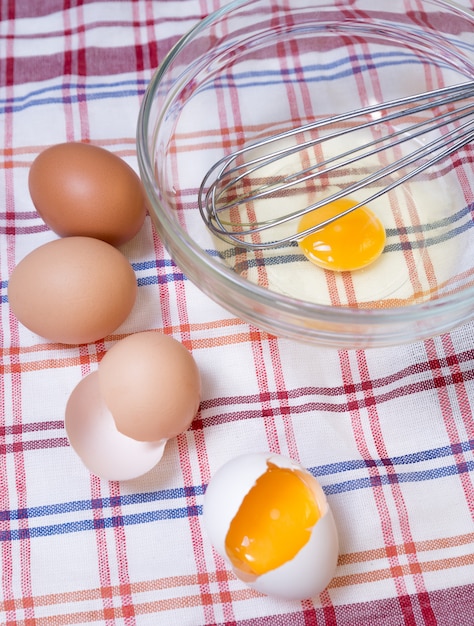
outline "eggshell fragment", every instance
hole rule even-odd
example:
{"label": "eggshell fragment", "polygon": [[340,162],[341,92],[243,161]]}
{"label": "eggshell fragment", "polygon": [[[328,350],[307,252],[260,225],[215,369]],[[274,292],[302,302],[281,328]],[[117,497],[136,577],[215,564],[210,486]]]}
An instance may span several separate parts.
{"label": "eggshell fragment", "polygon": [[108,408],[113,416],[118,430],[129,437],[142,441],[155,441],[175,437],[189,427],[199,408],[201,387],[199,371],[191,354],[182,344],[171,337],[155,331],[146,331],[129,336],[117,343],[106,353],[99,366],[99,377],[101,392]]}
{"label": "eggshell fragment", "polygon": [[65,411],[65,427],[70,444],[90,472],[107,480],[131,480],[151,470],[160,461],[167,441],[153,442],[139,442],[118,432],[111,414],[107,408],[100,392],[98,373],[93,372],[81,380],[70,395]]}
{"label": "eggshell fragment", "polygon": [[310,487],[322,515],[313,527],[309,541],[304,545],[294,557],[282,565],[259,576],[251,576],[233,568],[236,576],[250,587],[267,595],[287,600],[303,600],[312,598],[323,591],[328,585],[334,575],[338,560],[339,544],[335,521],[323,490],[314,477],[297,463],[284,456],[264,452],[246,454],[233,458],[222,466],[212,477],[206,490],[203,507],[203,520],[207,535],[215,550],[232,566],[225,547],[226,537],[232,520],[237,514],[244,498],[256,483],[259,477],[267,471],[268,463],[293,470],[304,476],[306,484]]}
{"label": "eggshell fragment", "polygon": [[77,344],[93,342],[106,336],[118,328],[131,312],[137,293],[137,284],[134,270],[123,254],[111,245],[96,239],[84,237],[71,237],[52,241],[35,249],[16,266],[9,279],[8,297],[11,310],[20,322],[30,330],[51,341],[69,344]]}
{"label": "eggshell fragment", "polygon": [[30,169],[28,182],[31,197],[37,211],[47,225],[60,236],[85,236],[97,238],[116,246],[121,245],[136,235],[144,222],[146,212],[144,192],[139,177],[127,163],[114,154],[98,146],[76,142],[68,142],[49,147],[37,156]]}
{"label": "eggshell fragment", "polygon": [[253,581],[246,583],[252,588],[266,595],[287,600],[303,600],[313,598],[325,590],[334,576],[337,564],[339,548],[337,532],[332,512],[329,508],[323,518],[315,525],[309,541],[306,545],[294,558],[278,568],[260,576]]}

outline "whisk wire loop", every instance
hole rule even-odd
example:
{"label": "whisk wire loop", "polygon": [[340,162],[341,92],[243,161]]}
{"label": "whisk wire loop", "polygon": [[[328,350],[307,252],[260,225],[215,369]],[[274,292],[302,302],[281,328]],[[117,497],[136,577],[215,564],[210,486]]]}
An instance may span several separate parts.
{"label": "whisk wire loop", "polygon": [[[267,137],[220,159],[206,174],[199,190],[198,203],[202,218],[213,233],[237,245],[252,249],[274,248],[302,238],[385,194],[446,158],[474,140],[474,101],[440,112],[440,107],[446,107],[462,100],[474,98],[474,80],[462,84],[373,105],[323,119]],[[230,217],[231,210],[243,205],[252,205],[259,199],[283,197],[291,188],[299,187],[338,171],[343,171],[366,158],[373,157],[427,134],[441,131],[441,135],[429,140],[407,154],[393,159],[388,164],[305,207],[292,212],[261,220],[233,221]],[[320,152],[324,143],[376,126],[377,136],[336,154],[326,157],[288,174],[263,177],[264,181],[254,184],[256,173],[299,153],[319,146]],[[292,221],[350,194],[358,192],[398,172],[399,176],[353,206],[301,232],[293,232],[275,239],[261,241],[258,234]],[[274,145],[317,132],[317,136],[271,150]],[[381,126],[391,128],[390,122],[402,120],[402,126],[383,134],[380,130]],[[415,116],[427,111],[434,111],[428,118],[417,120]],[[362,117],[363,122],[347,128],[345,124]],[[329,128],[330,133],[319,135],[319,130]],[[412,165],[416,166],[405,174],[402,170]]]}
{"label": "whisk wire loop", "polygon": [[[383,144],[387,139],[386,135],[346,151],[336,156],[330,157],[297,172],[279,179],[278,183],[278,191],[280,192],[312,179],[316,168],[318,168],[318,177],[340,168],[345,168],[366,156],[363,150],[377,146],[368,156],[373,156],[387,149]],[[447,122],[451,123],[462,119],[468,114],[474,113],[474,104],[459,108],[454,116],[452,112],[441,114],[432,118],[390,133],[392,139],[398,137],[390,146],[392,148],[417,138],[431,131],[438,130],[446,126]],[[243,194],[223,207],[219,207],[214,196],[214,201],[216,205],[216,212],[221,212],[235,206],[256,200],[275,193],[275,184],[267,183],[257,187],[255,192],[248,195]],[[224,196],[227,190],[234,186],[244,178],[258,169],[254,168],[232,180],[219,189],[219,197]],[[301,145],[298,151],[302,148],[311,147],[326,140],[339,136],[340,132],[331,134],[317,140],[308,141]],[[235,172],[241,170],[242,165],[221,173],[221,179],[225,180]],[[373,123],[361,125],[357,128],[366,128]],[[341,159],[352,156],[352,158],[342,161]],[[275,159],[273,159],[266,161],[266,165]],[[429,124],[429,129],[424,127]],[[332,167],[326,167],[332,163]]]}
{"label": "whisk wire loop", "polygon": [[[249,160],[244,163],[225,170],[226,178],[236,175],[232,182],[233,186],[243,178],[250,175],[262,167],[262,163],[269,165],[285,157],[347,133],[347,129],[343,128],[323,136],[302,142],[296,146],[286,147],[268,154]],[[320,128],[329,124],[333,125],[340,121],[347,121],[352,118],[373,113],[371,106],[365,109],[360,109],[347,115],[337,116],[308,124],[296,129],[292,129],[250,145],[243,149],[234,153],[231,157],[225,157],[223,160],[227,165],[245,152],[268,145],[277,141]],[[413,115],[433,108],[432,100],[412,107],[408,110],[393,112],[384,116],[383,120],[384,124],[408,114]],[[443,105],[454,103],[465,97],[465,90],[456,89],[453,93],[443,101]],[[435,120],[444,119],[453,114],[452,110],[440,115],[417,123],[412,128],[432,124]],[[381,121],[380,117],[375,117],[357,126],[358,130],[380,125]],[[354,151],[373,145],[386,139],[386,137],[382,137],[359,148],[354,149]],[[406,128],[391,134],[392,137],[407,132]],[[396,104],[390,103],[384,105],[384,109],[392,108]],[[473,104],[464,107],[472,111]],[[313,165],[305,171],[313,170],[316,166]],[[242,174],[237,174],[240,170],[244,170]],[[333,157],[332,161],[340,157]],[[222,192],[227,191],[224,186]]]}

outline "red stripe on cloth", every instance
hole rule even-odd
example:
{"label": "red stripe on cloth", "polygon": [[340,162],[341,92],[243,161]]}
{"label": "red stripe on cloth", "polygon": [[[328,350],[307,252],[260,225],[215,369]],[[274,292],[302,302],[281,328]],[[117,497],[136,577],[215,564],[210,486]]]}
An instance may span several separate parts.
{"label": "red stripe on cloth", "polygon": [[[7,51],[5,63],[5,85],[11,86],[15,83],[14,76],[14,68],[15,64],[14,59],[13,43],[14,29],[14,22],[16,15],[16,4],[15,0],[7,0],[6,18],[8,21],[7,43],[6,50]],[[2,14],[2,19],[5,19]]]}
{"label": "red stripe on cloth", "polygon": [[[469,546],[474,543],[474,532],[450,537],[445,537],[437,539],[417,541],[414,548],[419,552],[431,552],[464,546]],[[386,556],[386,548],[375,548],[368,550],[341,554],[339,558],[339,564],[344,565],[381,559],[385,560]],[[432,571],[446,568],[455,567],[453,559],[440,559],[427,562],[425,561],[422,565],[424,571]],[[408,547],[400,543],[392,547],[399,554],[405,554]],[[474,558],[474,557],[467,557],[466,562],[469,562],[469,558]],[[410,543],[409,550],[413,549]]]}
{"label": "red stripe on cloth", "polygon": [[[152,48],[156,52],[152,55],[145,55],[141,49],[137,50],[137,46],[127,46],[112,48],[85,47],[81,50],[76,50],[74,54],[78,55],[83,60],[77,66],[79,70],[87,66],[87,74],[82,73],[78,76],[112,77],[116,75],[133,71],[137,63],[137,53],[143,60],[142,70],[153,71],[158,68],[158,62],[154,62],[156,57],[160,61],[178,41],[178,35],[158,40]],[[9,77],[11,84],[21,84],[33,81],[47,81],[56,78],[62,74],[65,67],[73,68],[73,53],[71,49],[66,57],[64,52],[47,55],[40,54],[32,60],[29,58],[8,56],[0,59],[0,71]],[[151,59],[145,64],[146,57]]]}
{"label": "red stripe on cloth", "polygon": [[[114,607],[112,593],[109,591],[112,586],[109,552],[107,544],[107,533],[104,522],[104,511],[103,507],[95,506],[92,510],[95,532],[95,540],[97,552],[97,565],[101,590],[101,597],[103,605],[103,611],[102,616],[105,626],[114,626]],[[82,378],[91,372],[91,365],[92,361],[88,345],[79,346],[81,372]],[[89,480],[91,499],[92,502],[98,502],[102,500],[102,482],[100,478],[91,474]],[[103,342],[98,342],[100,347],[98,351],[103,354],[106,351]]]}
{"label": "red stripe on cloth", "polygon": [[446,362],[450,368],[450,377],[447,382],[452,381],[454,388],[459,409],[461,415],[463,420],[463,424],[470,440],[474,440],[474,417],[470,405],[470,400],[465,386],[463,373],[460,367],[460,356],[456,353],[451,334],[441,336],[441,341],[446,355]]}
{"label": "red stripe on cloth", "polygon": [[[87,141],[90,137],[86,99],[84,86],[79,83],[76,88],[71,87],[70,76],[87,76],[84,16],[80,1],[77,7],[72,8],[70,0],[65,0],[63,13],[65,46],[63,69],[64,78],[63,83],[63,103],[66,119],[66,136],[68,141],[78,140]],[[79,119],[79,130],[77,130],[75,119]],[[77,105],[73,103],[77,99]],[[77,107],[78,113],[74,112]],[[75,23],[71,22],[74,18]]]}
{"label": "red stripe on cloth", "polygon": [[[170,291],[166,282],[164,281],[156,280],[156,287],[158,291],[158,299],[161,315],[161,319],[157,314],[157,327],[170,328],[174,331],[170,313]],[[156,259],[160,259],[169,258],[166,250],[155,229],[152,231],[154,254]],[[166,276],[167,270],[164,264],[156,264],[156,275],[159,279],[160,276]]]}
{"label": "red stripe on cloth", "polygon": [[[23,424],[18,424],[0,425],[0,437],[4,437],[8,435],[42,431],[54,430],[63,428],[63,421],[58,420],[56,421],[38,422]],[[3,384],[3,377],[0,377],[0,384]],[[2,398],[4,397],[2,393]]]}
{"label": "red stripe on cloth", "polygon": [[[192,546],[196,568],[200,594],[200,603],[203,607],[203,611],[206,623],[211,623],[216,619],[214,611],[214,606],[211,600],[211,591],[207,574],[206,560],[204,550],[204,546],[200,522],[197,516],[191,514],[188,518],[192,540]],[[186,494],[186,503],[188,507],[196,508],[197,504],[193,491],[190,487],[193,485],[193,479],[188,447],[187,448],[185,436],[179,436],[177,440],[180,465],[183,477]],[[221,592],[221,585],[219,585],[219,591]]]}
{"label": "red stripe on cloth", "polygon": [[[337,626],[400,626],[402,619],[398,598],[385,599],[334,606],[334,612]],[[474,584],[434,591],[429,592],[430,602],[436,617],[436,626],[472,626]],[[236,626],[329,626],[322,607],[316,607],[310,611],[284,612],[245,619],[239,619],[230,623]],[[68,613],[63,612],[63,603],[69,603],[72,608],[72,597],[65,594],[62,598],[57,598],[58,611],[51,617],[37,617],[34,621],[34,626],[70,626],[74,624],[104,624],[104,613],[96,610],[87,611],[70,609]],[[199,607],[199,598],[188,595],[182,598],[176,598],[135,603],[135,612],[137,616],[158,616],[162,612],[176,609],[176,616],[179,621],[179,609],[185,607]],[[232,593],[234,602],[244,602],[257,598],[256,594],[248,589]],[[195,626],[228,626],[229,622],[204,621],[196,619],[185,623]],[[118,607],[108,612],[116,623],[123,623],[124,611]],[[20,622],[12,618],[1,626],[28,626],[26,621]],[[85,597],[89,597],[89,592],[83,592],[75,601],[81,603]],[[209,598],[218,605],[219,599],[216,593]],[[173,625],[179,626],[185,622],[173,621]],[[104,590],[95,590],[96,595]],[[12,610],[15,603],[10,603]],[[141,590],[134,588],[135,593]]]}
{"label": "red stripe on cloth", "polygon": [[[377,71],[373,70],[368,72],[359,72],[354,75],[361,104],[366,107],[374,99],[379,102],[384,101],[383,91],[379,81]],[[403,247],[403,252],[414,294],[422,293],[422,282],[419,275],[419,269],[411,246]],[[401,243],[407,240],[405,228],[407,224],[407,219],[401,216],[396,196],[390,196],[391,211],[395,219],[395,223],[400,234]],[[420,221],[416,207],[410,194],[404,191],[409,188],[409,183],[403,190],[404,195],[403,202],[408,210],[409,222],[412,226],[420,226]],[[347,47],[355,56],[360,45],[363,57],[369,62],[370,56],[370,47],[364,42],[347,39]],[[422,265],[428,280],[428,284],[431,289],[436,288],[436,279],[429,256],[425,254],[422,258]],[[343,277],[347,295],[351,302],[356,302],[355,292],[350,287],[351,282]],[[349,17],[355,13],[359,18],[364,15],[363,10],[354,12],[345,8],[344,13]],[[382,165],[388,165],[385,154],[381,154]],[[396,148],[397,159],[402,156],[400,148]],[[423,237],[420,230],[419,238],[421,243]],[[375,69],[377,64],[373,63]]]}
{"label": "red stripe on cloth", "polygon": [[147,44],[149,68],[157,68],[159,63],[158,44],[157,45],[158,37],[156,34],[152,3],[146,2],[145,4],[147,35]]}
{"label": "red stripe on cloth", "polygon": [[271,411],[281,418],[284,426],[285,444],[290,458],[300,462],[300,456],[296,440],[291,413],[287,388],[284,371],[279,350],[279,344],[277,338],[269,337],[268,342],[276,391],[272,395],[276,396],[278,407],[277,412]]}
{"label": "red stripe on cloth", "polygon": [[[442,73],[440,68],[431,64],[423,64],[423,70],[425,77],[426,90],[432,90],[438,87],[443,86]],[[422,266],[428,281],[429,289],[436,289],[437,285],[435,270],[430,257],[428,254],[422,254]],[[405,4],[407,12],[414,17],[414,21],[423,24],[423,20],[417,19],[416,15],[421,15],[419,3],[406,0]],[[417,210],[412,197],[407,193],[405,197],[409,211],[410,216],[414,225],[419,225]]]}
{"label": "red stripe on cloth", "polygon": [[[144,70],[145,66],[145,56],[144,52],[140,38],[140,29],[134,28],[135,45],[134,49],[135,57],[135,68],[138,74],[139,74]],[[138,20],[139,10],[139,0],[133,0],[132,8],[133,12],[134,20]]]}
{"label": "red stripe on cloth", "polygon": [[261,404],[264,427],[269,451],[273,453],[279,454],[281,450],[278,434],[272,409],[268,378],[266,370],[266,364],[265,353],[267,345],[258,329],[252,328],[250,335],[252,351],[254,362],[255,375],[258,383],[259,394],[258,401]]}
{"label": "red stripe on cloth", "polygon": [[[127,543],[127,536],[123,524],[116,524],[113,531],[115,543],[116,565],[118,572],[121,608],[125,626],[135,626],[136,624],[134,607],[127,555],[128,550]],[[121,486],[119,482],[112,482],[110,485],[110,497],[113,504],[111,508],[112,515],[119,520],[122,519],[122,508],[120,504],[121,498]]]}
{"label": "red stripe on cloth", "polygon": [[[155,31],[155,22],[152,3],[144,3],[139,0],[133,0],[133,5],[132,7],[134,22],[135,45],[134,50],[137,72],[140,73],[147,69],[157,69],[159,62],[159,55],[158,42],[160,40]],[[145,27],[147,35],[144,41],[141,40],[141,26]],[[171,41],[170,47],[175,42]]]}
{"label": "red stripe on cloth", "polygon": [[[137,616],[182,609],[186,607],[202,607],[202,595],[189,592],[179,597],[174,593],[176,589],[200,584],[204,582],[215,583],[230,576],[225,570],[195,576],[163,577],[159,579],[131,583],[131,592],[135,595],[134,611]],[[36,596],[33,600],[36,607],[51,607],[47,614],[55,616],[54,625],[96,622],[103,624],[104,612],[91,609],[86,613],[82,611],[83,602],[99,599],[103,596],[118,598],[122,592],[119,584],[106,589],[98,588],[80,589],[69,592]],[[381,626],[400,626],[402,622],[402,610],[397,598],[390,597],[385,599],[359,603],[335,605],[334,610],[337,626],[373,626],[377,624]],[[430,602],[437,620],[437,626],[471,626],[470,622],[462,621],[472,615],[474,585],[466,585],[451,589],[429,592]],[[304,626],[308,623],[327,626],[328,621],[323,607],[316,605],[308,609],[304,602],[303,610],[292,613],[282,613],[283,626],[296,623]],[[259,594],[245,587],[230,592],[231,601],[236,605],[258,598]],[[0,608],[6,611],[23,609],[33,602],[31,598],[17,598],[0,603]],[[220,593],[211,593],[206,599],[207,603],[217,607],[221,605],[222,599]],[[140,593],[152,598],[164,590],[170,590],[170,596],[156,600],[140,601]],[[447,559],[445,563],[427,563],[433,572],[439,567],[448,570],[452,566],[451,559]],[[231,622],[240,626],[244,624],[260,625],[266,617]],[[107,614],[119,619],[124,617],[124,608],[116,607]],[[34,626],[48,626],[52,623],[50,617],[41,618],[37,616]],[[194,620],[193,624],[217,625],[215,619],[203,622],[200,616]],[[344,586],[344,582],[336,578],[330,588]],[[389,571],[383,571],[384,579],[390,579],[391,575]],[[66,604],[71,608],[65,615],[62,608]],[[275,614],[272,624],[281,623]],[[10,621],[12,625],[19,626],[19,622]],[[473,564],[472,558],[465,563]]]}
{"label": "red stripe on cloth", "polygon": [[[7,620],[15,618],[14,603],[14,594],[12,585],[13,579],[13,568],[12,545],[10,542],[2,542],[1,551],[1,565],[2,577],[1,596],[5,604],[4,608],[5,614]],[[7,475],[7,459],[5,455],[0,454],[0,508],[4,511],[10,509],[10,504]],[[4,429],[6,420],[5,407],[6,377],[0,376],[0,417]],[[10,527],[9,519],[2,516],[0,519],[0,532],[8,534]],[[0,339],[3,343],[4,332],[2,327],[0,327]]]}
{"label": "red stripe on cloth", "polygon": [[42,440],[22,442],[24,441],[14,441],[13,443],[5,444],[0,444],[0,455],[14,454],[14,455],[25,452],[29,452],[35,450],[41,450],[65,447],[69,446],[68,440],[65,436],[60,438],[51,438]]}
{"label": "red stripe on cloth", "polygon": [[[78,67],[77,76],[88,75],[87,67],[86,44],[84,14],[83,5],[83,0],[78,0],[78,6],[76,13],[79,22],[78,31],[79,46],[77,52],[77,63]],[[90,130],[88,109],[88,105],[86,97],[86,91],[83,85],[77,86],[77,94],[80,125],[80,141],[88,141],[90,138]]]}
{"label": "red stripe on cloth", "polygon": [[[369,475],[373,481],[372,492],[379,515],[382,534],[386,547],[394,546],[395,542],[393,527],[390,517],[390,508],[386,502],[385,493],[380,481],[380,470],[375,464],[368,462],[373,460],[369,445],[366,438],[362,415],[357,407],[350,410],[351,421],[356,445],[361,457],[367,461]],[[394,574],[393,579],[403,616],[405,626],[416,626],[416,620],[404,579]],[[353,403],[356,398],[354,390],[354,379],[350,357],[348,351],[340,351],[340,365],[342,377],[347,390],[348,404]],[[387,548],[387,558],[392,570],[396,571],[401,565],[397,553]]]}
{"label": "red stripe on cloth", "polygon": [[[211,598],[206,562],[205,545],[202,530],[201,521],[197,515],[189,515],[188,520],[192,541],[192,546],[201,595],[201,601],[206,621],[212,622],[215,618],[214,603]],[[186,504],[190,510],[196,509],[198,504],[193,487],[205,478],[210,478],[210,471],[204,437],[201,432],[199,454],[199,469],[200,475],[196,484],[190,457],[190,451],[185,433],[177,438],[180,463],[186,496]],[[175,312],[169,300],[166,312],[168,319],[163,318],[163,322],[166,329],[166,322],[172,322],[171,315],[174,313],[178,314],[180,335],[176,338],[191,351],[191,341],[189,317],[186,302],[187,291],[183,281],[178,281],[171,284],[175,290],[175,297],[172,301],[176,308]],[[225,620],[230,624],[235,620],[229,588],[227,574],[217,576],[219,595]],[[220,558],[216,556],[216,572],[225,571]],[[167,290],[169,299],[172,293],[168,285]]]}
{"label": "red stripe on cloth", "polygon": [[[202,605],[206,623],[213,623],[216,618],[209,577],[207,573],[205,546],[202,530],[201,521],[197,515],[189,515],[188,519],[192,540],[192,545]],[[180,466],[182,471],[186,496],[186,505],[190,510],[195,509],[198,505],[197,499],[194,493],[193,485],[196,484],[189,453],[189,449],[186,435],[182,435],[177,438]],[[219,602],[221,604],[226,623],[231,623],[235,620],[225,567],[222,560],[217,554],[213,553],[216,566],[216,579],[218,584]],[[204,437],[202,433],[197,437],[199,441],[198,456],[201,479],[209,479],[210,474]]]}
{"label": "red stripe on cloth", "polygon": [[75,71],[73,60],[71,27],[69,7],[70,9],[70,0],[64,0],[63,20],[64,22],[64,40],[63,77],[63,107],[65,118],[66,141],[73,141],[76,137],[73,108],[71,100],[71,94],[69,86],[69,77],[74,75]]}
{"label": "red stripe on cloth", "polygon": [[[284,446],[290,457],[297,461],[300,460],[288,405],[288,396],[285,390],[284,380],[278,348],[278,340],[270,337],[267,342],[259,338],[258,342],[252,341],[252,347],[255,363],[255,370],[260,391],[258,400],[262,406],[263,419],[268,443],[268,449],[273,452],[280,453],[283,446],[279,439],[277,426],[278,418],[282,418],[285,437]],[[329,592],[325,590],[318,598],[323,607],[326,626],[336,626],[336,619]],[[305,625],[316,625],[313,599],[301,602]],[[277,388],[276,393],[271,393],[272,383],[269,378],[270,373]],[[273,409],[272,399],[276,399],[278,403],[278,410]],[[271,368],[267,365],[269,360]]]}
{"label": "red stripe on cloth", "polygon": [[[19,19],[31,17],[36,18],[45,15],[53,14],[58,11],[58,4],[57,0],[28,0],[28,2],[18,2],[16,10],[16,18]],[[97,0],[80,0],[86,4],[92,4]]]}
{"label": "red stripe on cloth", "polygon": [[[434,626],[436,622],[432,611],[429,605],[429,597],[418,560],[412,533],[410,529],[409,517],[404,497],[400,486],[396,479],[389,482],[398,516],[404,543],[413,547],[406,553],[409,564],[413,566],[415,587],[420,598],[420,607],[426,626]],[[384,437],[379,418],[372,387],[370,375],[365,352],[357,351],[357,357],[358,369],[362,378],[365,382],[364,389],[364,396],[370,398],[369,406],[367,410],[375,447],[379,458],[385,460],[390,457],[384,441]],[[396,470],[389,462],[384,461],[387,475],[396,477]]]}
{"label": "red stripe on cloth", "polygon": [[[440,380],[442,384],[435,385],[447,434],[452,446],[453,457],[458,466],[466,465],[467,461],[466,456],[462,450],[457,444],[463,436],[460,430],[465,429],[469,437],[474,438],[474,421],[468,400],[464,392],[459,392],[458,385],[454,385],[455,395],[451,393],[444,373],[441,367],[441,358],[450,367],[450,379],[460,373],[451,339],[443,336],[440,343],[430,339],[424,343],[425,347],[433,373],[433,378]],[[468,472],[458,472],[457,476],[460,480],[471,515],[474,520],[474,487],[472,474]],[[462,415],[462,422],[457,424],[456,415]],[[443,350],[442,357],[438,359],[438,349]]]}
{"label": "red stripe on cloth", "polygon": [[[107,535],[104,522],[104,511],[102,507],[94,507],[92,511],[95,528],[95,538],[97,553],[97,565],[99,576],[102,603],[103,607],[102,612],[102,618],[105,626],[114,626],[114,609],[109,554],[107,543]],[[95,501],[102,501],[102,490],[101,479],[91,474],[90,477],[90,484],[91,498]]]}
{"label": "red stripe on cloth", "polygon": [[[11,542],[2,542],[1,551],[2,589],[2,598],[8,602],[13,602],[14,598],[13,583],[13,552]],[[4,431],[16,432],[14,430],[21,430],[21,424],[13,423],[10,415],[6,415],[5,399],[7,395],[7,383],[10,383],[11,377],[2,375],[0,379],[1,424]],[[9,482],[7,478],[7,457],[0,453],[0,506],[2,510],[9,510],[16,505],[10,501],[9,486]],[[9,520],[2,517],[0,520],[0,531],[8,533],[10,529],[10,524]],[[15,619],[15,614],[14,607],[7,607],[5,611],[7,619]],[[4,345],[5,332],[2,324],[0,328],[0,337],[2,345]],[[11,246],[8,247],[7,253],[11,260]],[[10,357],[10,362],[15,361],[13,353]],[[4,318],[0,316],[0,323]],[[8,389],[8,394],[10,397],[10,389]],[[9,173],[5,173],[9,178]],[[11,180],[6,182],[11,184]],[[10,269],[12,264],[10,260]]]}
{"label": "red stripe on cloth", "polygon": [[[29,539],[23,538],[18,549],[14,553],[11,546],[2,546],[2,564],[8,574],[2,576],[3,597],[13,599],[13,586],[19,582],[22,595],[25,600],[24,617],[27,622],[35,619],[31,570],[31,547]],[[21,441],[18,429],[21,433],[22,413],[21,375],[15,367],[19,365],[19,349],[12,349],[10,353],[10,361],[13,367],[4,390],[11,398],[11,415],[7,414],[5,405],[3,405],[3,424],[9,423],[16,427],[12,433],[13,446]],[[15,490],[9,491],[8,481],[4,486],[2,504],[6,505],[3,509],[26,509],[28,505],[27,494],[27,483],[23,450],[18,450],[13,457],[13,467],[9,468],[10,474],[13,468],[14,480],[10,482],[10,487],[14,484]],[[5,91],[7,98],[13,99],[13,85],[15,81],[15,64],[13,58],[14,52],[13,47],[15,28],[15,12],[16,4],[14,0],[9,0],[7,8],[8,22],[8,35],[6,43],[7,58],[6,62]],[[7,219],[15,216],[16,200],[13,191],[14,187],[13,168],[5,168],[6,208]],[[13,115],[7,111],[4,120],[4,144],[6,153],[11,154],[14,142]],[[8,269],[11,273],[15,264],[15,240],[8,235],[6,253]],[[8,318],[10,325],[10,334],[12,345],[19,346],[19,338],[18,323],[11,313]],[[19,531],[28,537],[28,519],[21,516],[17,523]],[[11,529],[8,522],[6,528]]]}
{"label": "red stripe on cloth", "polygon": [[[226,571],[226,566],[223,559],[212,550],[212,554],[215,565],[215,576],[208,573],[208,567],[206,566],[204,550],[200,547],[199,559],[195,562],[198,566],[197,583],[198,581],[201,597],[201,602],[204,608],[205,616],[209,615],[211,620],[215,620],[213,597],[210,585],[211,582],[217,582],[219,591],[219,601],[224,604],[224,612],[227,619],[234,620],[234,615],[230,600],[228,581],[228,575]],[[208,484],[211,476],[206,447],[206,441],[203,429],[198,429],[193,435],[200,476],[196,483],[196,478],[190,474],[191,470],[188,456],[188,464],[189,482],[185,480],[185,488],[197,484]],[[195,506],[198,504],[197,499],[193,496],[191,501],[188,502],[188,506]],[[178,446],[183,440],[183,449],[185,449],[184,435],[178,438]],[[203,523],[198,521],[197,516],[193,516],[194,524],[198,524]],[[197,530],[201,536],[201,530],[199,524]],[[200,420],[199,413],[197,419]]]}

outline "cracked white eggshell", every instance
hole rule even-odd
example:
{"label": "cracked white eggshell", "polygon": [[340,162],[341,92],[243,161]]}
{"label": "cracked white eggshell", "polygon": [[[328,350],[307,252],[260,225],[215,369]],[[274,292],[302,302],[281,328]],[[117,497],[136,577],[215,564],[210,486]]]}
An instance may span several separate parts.
{"label": "cracked white eggshell", "polygon": [[161,460],[167,440],[155,442],[140,442],[120,433],[117,429],[113,418],[105,403],[100,389],[98,372],[93,372],[83,378],[73,390],[66,405],[65,418],[65,428],[69,443],[90,472],[106,480],[129,480],[145,474]]}
{"label": "cracked white eggshell", "polygon": [[297,463],[286,457],[269,453],[251,453],[236,457],[225,464],[214,474],[206,490],[203,507],[203,522],[210,542],[218,553],[232,566],[225,550],[225,539],[231,522],[237,513],[244,498],[253,486],[258,478],[268,470],[268,461],[282,468],[289,468],[307,474],[322,516],[313,528],[309,541],[301,549],[294,558],[277,568],[250,580],[246,575],[232,568],[237,577],[242,580],[250,587],[264,594],[288,600],[302,600],[311,598],[322,592],[328,585],[333,577],[337,564],[339,549],[338,535],[335,522],[324,493],[316,479]]}

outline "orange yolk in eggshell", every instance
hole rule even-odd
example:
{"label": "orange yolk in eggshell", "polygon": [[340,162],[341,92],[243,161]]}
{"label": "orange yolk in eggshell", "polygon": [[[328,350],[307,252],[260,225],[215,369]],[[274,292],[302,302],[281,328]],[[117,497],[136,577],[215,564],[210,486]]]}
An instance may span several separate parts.
{"label": "orange yolk in eggshell", "polygon": [[[379,218],[365,206],[361,206],[344,216],[301,239],[298,243],[305,256],[313,263],[325,269],[336,271],[349,271],[361,269],[374,262],[380,255],[384,249],[386,238],[385,230]],[[299,233],[339,214],[356,205],[356,202],[347,198],[341,198],[330,203],[303,216],[299,223],[298,228]]]}
{"label": "orange yolk in eggshell", "polygon": [[258,478],[251,490],[247,493],[229,527],[225,542],[226,552],[235,568],[252,576],[258,576],[277,568],[293,558],[309,540],[313,527],[320,518],[321,514],[313,492],[303,476],[297,471],[268,463],[268,470]]}

